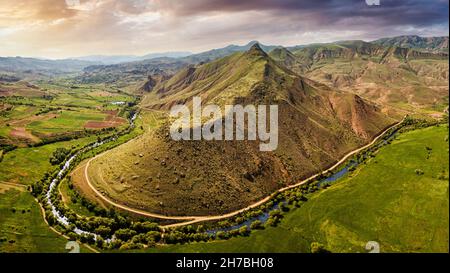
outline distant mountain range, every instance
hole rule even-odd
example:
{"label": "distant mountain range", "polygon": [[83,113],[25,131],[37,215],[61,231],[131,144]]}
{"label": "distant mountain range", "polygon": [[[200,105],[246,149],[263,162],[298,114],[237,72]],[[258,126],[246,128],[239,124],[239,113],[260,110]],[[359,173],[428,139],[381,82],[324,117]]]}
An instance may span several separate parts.
{"label": "distant mountain range", "polygon": [[188,56],[193,54],[190,52],[164,52],[160,53],[153,53],[141,56],[129,55],[97,55],[85,56],[73,58],[75,60],[79,60],[92,62],[101,63],[105,65],[121,63],[128,62],[140,61],[149,59],[166,57],[173,58],[178,58]]}
{"label": "distant mountain range", "polygon": [[434,52],[439,51],[444,52],[448,52],[449,46],[449,36],[437,37],[422,37],[414,35],[410,36],[401,36],[390,38],[382,38],[371,42],[377,44],[384,46],[394,46],[406,48],[411,48],[419,50],[432,51]]}
{"label": "distant mountain range", "polygon": [[27,78],[31,79],[37,77],[46,77],[62,75],[66,75],[72,73],[79,73],[84,68],[97,63],[87,61],[70,59],[56,60],[16,57],[0,57],[0,75],[13,75],[22,78]]}
{"label": "distant mountain range", "polygon": [[[80,79],[83,82],[93,82],[102,81],[111,76],[107,81],[121,80],[126,75],[132,74],[133,78],[146,77],[160,71],[158,65],[164,64],[164,70],[171,72],[189,64],[195,64],[207,62],[229,55],[236,52],[242,52],[247,50],[256,43],[260,45],[261,49],[267,53],[283,46],[269,45],[265,45],[261,44],[256,41],[252,41],[243,46],[232,45],[195,54],[188,52],[169,52],[148,54],[143,56],[123,55],[112,56],[102,55],[96,55],[79,57],[70,59],[54,60],[49,60],[32,58],[12,57],[0,58],[0,74],[14,74],[19,77],[32,78],[37,75],[42,76],[50,76],[84,72]],[[356,44],[366,43],[383,47],[391,47],[410,48],[421,52],[444,53],[448,53],[448,36],[442,37],[400,36],[396,37],[379,39],[369,43],[361,41],[349,41],[319,44],[301,45],[285,48],[292,52],[303,49],[321,48],[335,45]],[[108,72],[109,76],[101,75],[104,71]]]}

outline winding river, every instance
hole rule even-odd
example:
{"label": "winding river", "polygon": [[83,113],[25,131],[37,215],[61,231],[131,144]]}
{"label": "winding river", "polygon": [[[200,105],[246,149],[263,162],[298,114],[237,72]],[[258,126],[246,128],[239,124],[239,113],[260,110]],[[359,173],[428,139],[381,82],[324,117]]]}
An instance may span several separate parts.
{"label": "winding river", "polygon": [[[71,166],[72,162],[79,156],[83,153],[90,150],[100,146],[106,143],[117,140],[117,136],[113,136],[111,137],[99,142],[95,142],[95,143],[89,146],[82,149],[72,156],[66,161],[61,169],[56,176],[51,182],[45,197],[48,205],[51,207],[51,211],[57,222],[67,227],[71,224],[68,218],[61,213],[55,206],[52,201],[51,198],[52,193],[64,177]],[[90,235],[94,237],[94,240],[97,240],[97,234],[80,229],[76,226],[73,231],[74,232],[79,235]],[[134,113],[132,117],[129,120],[131,129],[134,125],[134,121],[137,117],[137,113]],[[104,241],[108,242],[112,239],[107,239]]]}

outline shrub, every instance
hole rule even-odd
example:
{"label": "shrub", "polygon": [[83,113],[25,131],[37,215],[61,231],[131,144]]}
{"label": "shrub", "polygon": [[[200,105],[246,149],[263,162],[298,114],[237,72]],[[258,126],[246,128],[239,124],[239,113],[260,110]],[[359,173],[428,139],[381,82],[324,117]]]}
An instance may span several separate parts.
{"label": "shrub", "polygon": [[147,242],[152,241],[156,242],[160,241],[161,237],[161,233],[157,231],[150,231],[146,233]]}
{"label": "shrub", "polygon": [[217,233],[216,231],[216,238],[221,239],[227,239],[229,238],[229,234],[226,232],[222,231],[218,231]]}
{"label": "shrub", "polygon": [[245,236],[247,236],[249,234],[249,230],[248,230],[247,226],[241,226],[243,227],[239,228],[239,231],[240,235]]}
{"label": "shrub", "polygon": [[262,227],[262,222],[260,220],[256,220],[252,222],[250,226],[250,228],[254,230],[255,229],[261,229]]}
{"label": "shrub", "polygon": [[122,245],[121,245],[119,249],[122,250],[139,249],[143,248],[144,246],[144,245],[139,243],[135,243],[131,242],[132,243],[126,243]]}
{"label": "shrub", "polygon": [[269,215],[271,216],[269,217],[281,217],[281,211],[277,209],[273,209],[275,210],[270,211]]}
{"label": "shrub", "polygon": [[270,226],[274,227],[276,226],[278,222],[277,218],[271,217],[269,217],[268,220],[267,220],[265,225],[267,226],[265,227],[270,227]]}
{"label": "shrub", "polygon": [[116,231],[114,235],[116,236],[116,238],[124,241],[128,241],[130,239],[135,235],[136,235],[136,231],[128,229],[120,229]]}

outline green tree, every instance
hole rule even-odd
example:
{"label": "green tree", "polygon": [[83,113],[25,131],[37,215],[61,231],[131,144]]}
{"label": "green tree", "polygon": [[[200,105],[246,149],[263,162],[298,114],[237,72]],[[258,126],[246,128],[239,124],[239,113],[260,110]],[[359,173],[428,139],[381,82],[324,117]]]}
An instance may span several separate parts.
{"label": "green tree", "polygon": [[95,229],[95,233],[100,235],[104,237],[109,237],[111,234],[111,228],[101,225],[102,226],[100,226]]}
{"label": "green tree", "polygon": [[61,163],[65,160],[66,156],[70,153],[70,150],[65,148],[57,148],[53,153],[51,159],[50,157],[50,162],[52,165],[56,165]]}
{"label": "green tree", "polygon": [[132,238],[132,237],[136,235],[136,231],[129,229],[118,229],[114,234],[116,237],[117,238],[123,241],[127,241]]}

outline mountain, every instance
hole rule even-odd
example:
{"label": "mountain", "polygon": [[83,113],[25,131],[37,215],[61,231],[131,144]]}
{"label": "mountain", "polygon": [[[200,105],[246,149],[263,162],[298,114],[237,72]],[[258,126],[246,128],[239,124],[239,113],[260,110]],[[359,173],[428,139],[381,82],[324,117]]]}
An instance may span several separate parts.
{"label": "mountain", "polygon": [[88,56],[84,56],[72,58],[74,59],[84,61],[95,62],[99,64],[105,65],[114,64],[125,62],[131,62],[136,61],[138,57],[133,55],[110,55],[112,56],[106,55],[92,55]]}
{"label": "mountain", "polygon": [[274,49],[269,53],[271,58],[277,62],[288,68],[292,69],[292,70],[297,72],[301,72],[305,70],[309,62],[307,62],[303,59],[299,58],[286,48],[282,47],[279,47]]}
{"label": "mountain", "polygon": [[326,168],[334,163],[347,152],[367,142],[394,121],[382,114],[378,108],[356,95],[336,90],[298,75],[272,59],[258,44],[254,44],[248,51],[235,53],[208,63],[187,66],[166,81],[159,82],[143,99],[141,104],[142,116],[169,110],[173,104],[184,103],[190,107],[193,96],[201,96],[203,104],[216,104],[222,107],[229,104],[278,105],[279,135],[278,148],[271,152],[260,152],[259,141],[174,141],[169,136],[170,119],[161,121],[159,126],[140,137],[110,151],[108,156],[98,158],[91,163],[89,175],[94,184],[109,197],[130,206],[160,213],[198,215],[222,213],[243,207],[270,194],[275,190]]}
{"label": "mountain", "polygon": [[382,105],[385,111],[396,112],[400,115],[423,108],[430,110],[438,110],[445,106],[448,96],[448,54],[443,52],[424,52],[409,48],[404,48],[393,46],[386,47],[382,45],[360,41],[342,41],[334,43],[314,45],[296,49],[289,53],[287,49],[283,49],[284,53],[280,54],[279,50],[275,50],[269,53],[276,61],[292,70],[314,80],[332,87],[355,93],[365,98]]}
{"label": "mountain", "polygon": [[59,60],[54,60],[30,58],[16,57],[0,57],[0,74],[13,74],[16,76],[26,78],[35,78],[41,76],[47,77],[51,76],[68,74],[72,73],[81,72],[83,68],[97,63],[93,62],[69,59]]}
{"label": "mountain", "polygon": [[[153,78],[163,75],[163,78],[173,75],[176,70],[191,64],[195,64],[207,62],[230,55],[236,52],[242,52],[247,50],[254,44],[259,43],[256,41],[252,41],[247,44],[242,46],[232,45],[225,47],[183,57],[180,56],[185,53],[181,52],[172,54],[173,56],[177,54],[180,57],[156,57],[148,55],[139,58],[147,58],[149,59],[108,65],[98,65],[87,67],[82,75],[78,77],[78,81],[85,83],[93,83],[106,82],[110,83],[125,82],[141,82],[138,88],[140,91],[145,90],[149,91],[149,86],[153,86],[151,80],[147,80],[148,77]],[[261,48],[268,52],[278,46],[267,46],[261,45]]]}
{"label": "mountain", "polygon": [[384,46],[393,46],[405,48],[411,48],[415,49],[420,50],[435,52],[448,52],[449,48],[449,36],[435,37],[422,37],[415,35],[411,35],[409,36],[400,36],[389,38],[384,38],[373,41],[372,43],[377,44]]}
{"label": "mountain", "polygon": [[165,57],[170,58],[180,58],[188,56],[193,54],[191,52],[183,51],[179,52],[170,52],[154,53],[148,54],[140,57],[141,60],[157,58]]}
{"label": "mountain", "polygon": [[107,65],[99,65],[89,66],[83,69],[83,72],[74,79],[81,83],[117,83],[127,85],[135,83],[142,84],[150,76],[164,75],[165,78],[172,75],[187,64],[187,63],[179,59],[169,58],[155,58],[142,61],[131,62]]}
{"label": "mountain", "polygon": [[241,46],[237,45],[229,45],[225,47],[211,50],[204,52],[196,54],[191,55],[182,59],[190,63],[194,63],[207,62],[220,58],[224,57],[236,52],[241,52],[249,50],[253,45],[258,44],[266,53],[279,46],[267,45],[263,45],[256,41],[251,41],[245,45]]}
{"label": "mountain", "polygon": [[96,55],[77,57],[73,59],[79,60],[100,63],[104,65],[108,65],[129,62],[133,62],[146,60],[150,59],[167,57],[168,58],[179,58],[188,56],[193,54],[190,52],[186,52],[167,52],[155,53],[147,54],[142,56],[128,55]]}

